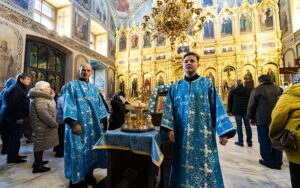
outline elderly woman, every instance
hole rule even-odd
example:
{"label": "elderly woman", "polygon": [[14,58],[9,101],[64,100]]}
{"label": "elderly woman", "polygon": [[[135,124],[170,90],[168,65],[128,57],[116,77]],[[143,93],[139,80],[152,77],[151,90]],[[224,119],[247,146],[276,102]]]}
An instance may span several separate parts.
{"label": "elderly woman", "polygon": [[30,121],[34,132],[36,137],[34,143],[34,154],[33,173],[41,173],[45,172],[50,171],[50,168],[43,166],[49,162],[47,161],[43,161],[43,151],[53,147],[58,144],[58,124],[56,121],[56,107],[54,99],[54,94],[51,88],[49,83],[44,81],[40,81],[36,83],[34,88],[29,91],[28,95],[31,100],[30,105]]}
{"label": "elderly woman", "polygon": [[279,99],[272,113],[272,120],[269,131],[269,133],[272,143],[278,134],[279,135],[285,128],[292,131],[296,131],[296,135],[295,133],[297,144],[297,149],[294,151],[286,151],[286,153],[289,163],[291,182],[293,188],[300,188],[300,180],[299,182],[300,176],[300,130],[299,132],[300,126],[300,72],[294,78],[293,85],[286,89],[283,94]]}

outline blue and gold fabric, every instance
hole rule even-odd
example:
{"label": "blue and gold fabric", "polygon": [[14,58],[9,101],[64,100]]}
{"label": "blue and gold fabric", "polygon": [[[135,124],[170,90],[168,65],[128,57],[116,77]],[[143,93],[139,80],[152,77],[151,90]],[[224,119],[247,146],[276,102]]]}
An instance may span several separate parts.
{"label": "blue and gold fabric", "polygon": [[188,187],[200,188],[201,187],[220,188],[224,187],[217,149],[216,138],[216,133],[220,137],[230,132],[235,130],[231,123],[218,94],[212,82],[208,78],[201,77],[191,82],[181,80],[171,86],[167,96],[165,107],[161,123],[161,126],[170,130],[173,130],[175,134],[175,139],[173,156],[172,175],[170,185],[171,188]]}
{"label": "blue and gold fabric", "polygon": [[108,131],[105,133],[103,135],[94,147],[94,149],[110,149],[129,150],[137,154],[146,155],[150,157],[151,157],[153,164],[154,164],[159,167],[161,164],[163,160],[163,155],[160,149],[160,144],[161,140],[160,136],[159,129],[157,126],[153,131],[143,132],[127,132],[121,131],[121,129],[112,130]]}

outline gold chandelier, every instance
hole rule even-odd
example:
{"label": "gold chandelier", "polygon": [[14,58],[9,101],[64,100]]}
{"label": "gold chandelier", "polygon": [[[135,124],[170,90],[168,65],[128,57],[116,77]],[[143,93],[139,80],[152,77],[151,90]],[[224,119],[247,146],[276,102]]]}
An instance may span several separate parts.
{"label": "gold chandelier", "polygon": [[[173,48],[174,50],[175,42],[178,39],[184,41],[188,32],[191,31],[193,34],[201,30],[203,26],[205,20],[205,16],[201,16],[202,8],[198,7],[194,7],[194,2],[188,2],[188,0],[156,0],[156,4],[154,4],[152,10],[152,14],[149,17],[146,12],[146,14],[143,18],[145,22],[142,25],[144,30],[152,31],[151,32],[154,40],[157,36],[161,34],[169,38],[172,50]],[[150,17],[151,16],[152,20],[149,24]]]}

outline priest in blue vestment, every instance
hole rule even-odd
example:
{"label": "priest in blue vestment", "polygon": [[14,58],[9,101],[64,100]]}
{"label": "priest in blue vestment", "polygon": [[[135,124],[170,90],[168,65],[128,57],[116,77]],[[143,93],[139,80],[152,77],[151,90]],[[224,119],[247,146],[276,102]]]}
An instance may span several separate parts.
{"label": "priest in blue vestment", "polygon": [[196,72],[199,65],[199,55],[193,52],[188,52],[184,57],[183,67],[185,72],[185,78],[173,84],[169,90],[166,101],[161,123],[161,126],[169,131],[168,134],[170,140],[174,143],[172,173],[169,187],[175,188],[185,187],[194,188],[220,188],[224,187],[217,149],[216,136],[216,132],[219,137],[219,141],[221,145],[225,145],[229,138],[233,137],[236,131],[232,125],[219,96],[211,80],[204,77],[200,77]]}
{"label": "priest in blue vestment", "polygon": [[70,187],[87,187],[87,184],[96,184],[95,179],[93,176],[93,170],[101,165],[106,159],[105,153],[101,153],[102,150],[92,150],[93,147],[100,138],[103,131],[101,127],[100,120],[108,115],[103,102],[99,93],[99,89],[93,84],[89,83],[89,79],[92,74],[92,68],[90,64],[85,63],[85,64],[80,65],[80,79],[72,81],[66,84],[65,89],[63,109],[63,114],[64,120],[68,126],[65,129],[65,149],[64,153],[65,173],[66,178],[70,180]]}

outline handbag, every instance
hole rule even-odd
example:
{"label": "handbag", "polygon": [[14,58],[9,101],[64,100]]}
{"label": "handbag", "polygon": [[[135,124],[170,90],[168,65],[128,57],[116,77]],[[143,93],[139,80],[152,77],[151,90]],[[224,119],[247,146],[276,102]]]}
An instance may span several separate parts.
{"label": "handbag", "polygon": [[272,146],[275,150],[276,149],[284,151],[295,151],[297,148],[295,133],[295,131],[293,130],[291,131],[287,129],[284,129],[277,137],[273,143],[272,142]]}

